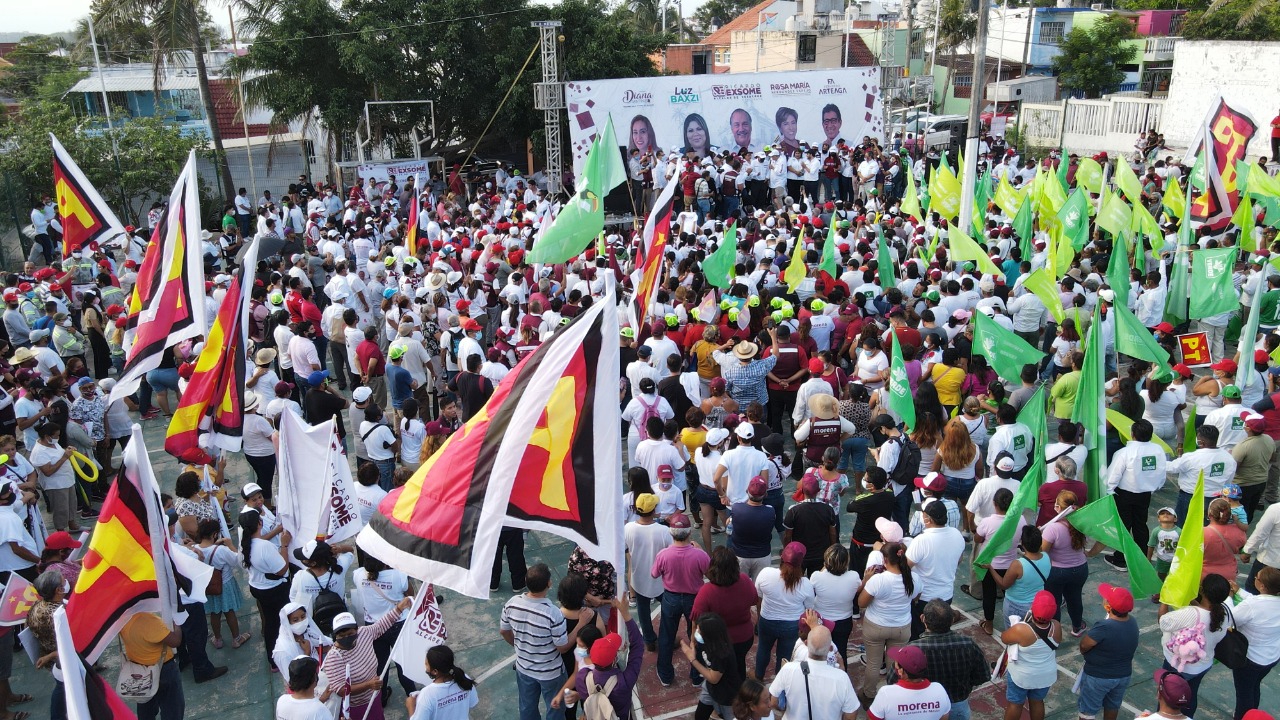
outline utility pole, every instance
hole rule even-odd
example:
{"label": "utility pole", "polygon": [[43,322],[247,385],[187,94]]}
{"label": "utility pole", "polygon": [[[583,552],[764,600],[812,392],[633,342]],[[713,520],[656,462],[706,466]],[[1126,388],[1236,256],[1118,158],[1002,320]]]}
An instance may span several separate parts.
{"label": "utility pole", "polygon": [[979,0],[978,7],[976,35],[971,72],[972,83],[965,149],[966,162],[963,171],[959,229],[967,234],[972,232],[976,176],[978,162],[981,133],[980,115],[985,91],[985,69],[988,17],[990,10],[990,0]]}
{"label": "utility pole", "polygon": [[542,82],[535,84],[534,107],[544,112],[544,128],[546,139],[546,168],[548,192],[552,194],[560,192],[562,188],[563,167],[560,112],[565,108],[563,87],[558,71],[558,47],[563,38],[560,34],[561,22],[553,20],[531,22],[531,26],[539,30],[542,67]]}
{"label": "utility pole", "polygon": [[[255,202],[259,195],[256,186],[256,176],[247,121],[247,111],[241,78],[237,76],[235,80],[240,104],[240,118],[243,129],[252,196]],[[233,42],[233,51],[238,51],[238,42],[237,33],[231,6],[228,6],[229,25]],[[418,145],[415,144],[415,152]]]}
{"label": "utility pole", "polygon": [[[111,139],[113,158],[117,173],[117,181],[119,181],[123,174],[119,159],[119,151],[113,125],[107,90],[96,38],[93,15],[91,11],[88,17],[88,26],[94,57],[95,65],[100,83],[104,113],[108,127],[108,135]],[[125,196],[121,187],[116,185],[121,197],[123,216],[127,219],[132,216],[129,201]]]}

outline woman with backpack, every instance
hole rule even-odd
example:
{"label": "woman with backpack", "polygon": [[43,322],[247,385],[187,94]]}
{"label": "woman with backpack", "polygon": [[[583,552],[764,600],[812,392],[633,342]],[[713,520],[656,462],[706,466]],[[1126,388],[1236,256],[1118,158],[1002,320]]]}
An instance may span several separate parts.
{"label": "woman with backpack", "polygon": [[295,549],[293,555],[305,569],[295,574],[290,586],[289,601],[303,604],[322,631],[329,633],[334,616],[347,610],[344,598],[347,572],[354,562],[352,547],[347,545],[330,545],[323,541],[309,541],[303,547]]}
{"label": "woman with backpack", "polygon": [[628,402],[621,415],[622,419],[630,424],[627,439],[628,457],[634,459],[639,444],[646,436],[645,431],[646,423],[650,417],[658,417],[664,422],[675,417],[675,413],[666,399],[657,394],[656,384],[650,376],[641,379],[637,385],[638,393]]}
{"label": "woman with backpack", "polygon": [[1227,608],[1225,604],[1231,593],[1230,582],[1221,575],[1209,574],[1201,580],[1199,593],[1190,606],[1175,610],[1162,604],[1159,609],[1159,626],[1162,633],[1161,644],[1164,655],[1163,669],[1181,674],[1190,687],[1190,702],[1182,709],[1188,717],[1195,717],[1198,704],[1198,689],[1202,681],[1214,664],[1215,648],[1227,632],[1226,621]]}
{"label": "woman with backpack", "polygon": [[645,652],[644,641],[638,625],[631,616],[628,601],[615,598],[612,603],[621,620],[626,622],[629,645],[626,667],[615,666],[622,642],[618,633],[610,633],[591,644],[587,662],[577,670],[574,691],[562,694],[556,698],[567,703],[582,703],[579,715],[586,720],[616,720],[628,718],[631,714],[633,691],[639,677]]}

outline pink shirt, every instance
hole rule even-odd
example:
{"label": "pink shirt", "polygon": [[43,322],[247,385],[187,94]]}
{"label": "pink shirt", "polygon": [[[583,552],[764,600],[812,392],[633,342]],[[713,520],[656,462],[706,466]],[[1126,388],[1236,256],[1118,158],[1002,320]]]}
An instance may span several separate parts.
{"label": "pink shirt", "polygon": [[672,545],[660,551],[655,558],[651,571],[651,577],[662,579],[665,591],[689,594],[696,594],[704,584],[704,574],[709,565],[709,555],[700,548],[690,545]]}
{"label": "pink shirt", "polygon": [[1078,566],[1087,562],[1087,558],[1083,550],[1077,550],[1072,547],[1070,532],[1065,521],[1060,521],[1049,524],[1043,531],[1043,540],[1052,543],[1052,547],[1047,553],[1053,567],[1069,568]]}

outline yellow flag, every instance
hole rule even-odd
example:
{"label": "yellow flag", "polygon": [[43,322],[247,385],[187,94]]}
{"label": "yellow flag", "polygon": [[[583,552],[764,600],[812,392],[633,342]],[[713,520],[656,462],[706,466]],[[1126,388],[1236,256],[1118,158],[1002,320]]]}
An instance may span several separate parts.
{"label": "yellow flag", "polygon": [[794,293],[797,287],[807,277],[807,269],[804,262],[805,251],[804,246],[804,238],[805,228],[802,228],[795,245],[788,265],[783,274],[783,280],[787,283],[788,291]]}
{"label": "yellow flag", "polygon": [[1131,203],[1139,204],[1141,200],[1142,184],[1125,158],[1121,155],[1117,158],[1114,185],[1121,190]]}
{"label": "yellow flag", "polygon": [[1166,183],[1166,191],[1163,197],[1163,204],[1174,218],[1181,218],[1185,209],[1186,198],[1177,181],[1170,181]]}
{"label": "yellow flag", "polygon": [[936,211],[945,218],[954,220],[958,218],[961,204],[961,186],[959,181],[949,168],[940,165],[934,170],[930,185],[931,210]]}
{"label": "yellow flag", "polygon": [[1058,280],[1064,277],[1071,268],[1071,264],[1075,257],[1075,250],[1070,239],[1062,236],[1062,229],[1060,226],[1057,231],[1057,241],[1054,259],[1055,276]]}
{"label": "yellow flag", "polygon": [[1055,280],[1046,269],[1040,269],[1028,275],[1023,282],[1024,286],[1041,300],[1053,316],[1056,322],[1060,324],[1066,316],[1061,302],[1057,284]]}
{"label": "yellow flag", "polygon": [[1253,196],[1263,196],[1275,198],[1280,198],[1280,178],[1273,177],[1264,172],[1259,171],[1249,172],[1248,193]]}
{"label": "yellow flag", "polygon": [[951,259],[956,262],[965,261],[973,261],[981,272],[996,275],[1003,275],[1003,271],[995,264],[981,247],[956,226],[952,223],[949,227],[948,236],[948,243],[951,253]]}
{"label": "yellow flag", "polygon": [[1042,191],[1044,204],[1056,214],[1067,201],[1067,195],[1055,172],[1046,170],[1042,165],[1037,174],[1044,176]]}
{"label": "yellow flag", "polygon": [[1009,183],[1007,173],[1001,177],[994,195],[994,201],[1005,216],[1012,219],[1016,216],[1020,207],[1025,198],[1023,194]]}
{"label": "yellow flag", "polygon": [[1079,160],[1075,177],[1077,185],[1093,193],[1099,192],[1103,183],[1103,172],[1099,163],[1091,158],[1086,157]]}
{"label": "yellow flag", "polygon": [[918,221],[923,221],[921,208],[913,174],[910,170],[905,171],[906,181],[906,189],[901,204],[901,210],[915,218]]}

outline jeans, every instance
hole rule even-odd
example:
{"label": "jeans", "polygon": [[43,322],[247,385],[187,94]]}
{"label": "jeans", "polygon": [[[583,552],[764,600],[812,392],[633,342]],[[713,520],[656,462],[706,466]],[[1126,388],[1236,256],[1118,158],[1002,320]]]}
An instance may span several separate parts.
{"label": "jeans", "polygon": [[139,720],[154,720],[158,717],[164,720],[182,720],[185,712],[185,702],[181,676],[176,659],[171,659],[160,667],[159,687],[156,695],[146,702],[137,704],[137,716]]}
{"label": "jeans", "polygon": [[870,444],[870,438],[855,437],[846,438],[842,443],[842,455],[837,469],[843,472],[864,472],[866,468],[866,452]]}
{"label": "jeans", "polygon": [[895,495],[895,506],[891,515],[891,519],[905,529],[909,527],[909,518],[913,494],[910,487]]}
{"label": "jeans", "polygon": [[1083,626],[1083,612],[1082,591],[1088,576],[1088,566],[1086,562],[1074,567],[1053,567],[1047,578],[1045,589],[1052,593],[1057,601],[1059,608],[1054,618],[1060,620],[1064,601],[1074,629]]}
{"label": "jeans", "polygon": [[1095,716],[1102,710],[1120,710],[1125,693],[1130,683],[1131,676],[1120,678],[1097,678],[1085,673],[1080,677],[1080,687],[1078,703],[1079,714],[1083,718]]}
{"label": "jeans", "polygon": [[776,661],[775,672],[781,669],[784,660],[789,660],[795,643],[799,635],[798,625],[796,620],[771,620],[761,617],[756,628],[759,636],[759,645],[757,649],[755,665],[755,673],[758,678],[764,678],[772,653]]}
{"label": "jeans", "polygon": [[[769,424],[773,432],[778,433],[783,432],[783,426],[784,418],[789,418],[795,407],[798,392],[790,390],[780,390],[768,389],[768,403],[767,407]],[[800,463],[796,463],[797,468]]]}
{"label": "jeans", "polygon": [[[1119,517],[1125,528],[1129,530],[1135,542],[1141,548],[1146,548],[1149,537],[1147,522],[1152,493],[1135,493],[1117,488],[1114,493],[1114,497]],[[1117,550],[1111,557],[1123,565],[1123,557]]]}
{"label": "jeans", "polygon": [[960,701],[952,701],[951,708],[949,715],[949,720],[970,720],[971,714],[968,699]]}
{"label": "jeans", "polygon": [[519,720],[541,720],[542,716],[539,707],[539,696],[546,705],[547,709],[546,720],[564,720],[564,708],[557,709],[551,708],[551,702],[559,693],[567,678],[562,669],[556,679],[550,680],[539,680],[526,675],[517,668],[515,672],[519,701]]}
{"label": "jeans", "polygon": [[976,478],[957,478],[950,476],[945,476],[947,483],[944,493],[944,497],[955,499],[962,508],[968,500],[977,482]]}
{"label": "jeans", "polygon": [[62,681],[55,680],[55,686],[50,698],[50,716],[51,720],[67,720],[65,690]]}
{"label": "jeans", "polygon": [[698,198],[695,203],[696,212],[698,225],[700,226],[705,220],[707,216],[711,211],[711,207],[712,203],[710,198]]}
{"label": "jeans", "polygon": [[321,369],[324,370],[328,369],[326,364],[328,352],[327,351],[330,340],[322,334],[317,334],[313,341],[317,354]]}
{"label": "jeans", "polygon": [[209,631],[203,603],[189,603],[182,606],[188,614],[188,620],[182,624],[182,644],[176,649],[180,668],[190,665],[195,680],[210,679],[216,669],[207,654],[206,647]]}
{"label": "jeans", "polygon": [[783,492],[781,488],[767,491],[764,502],[764,504],[772,507],[775,511],[775,531],[781,535],[784,531],[783,521],[785,500]]}
{"label": "jeans", "polygon": [[834,178],[822,178],[822,186],[825,193],[824,201],[833,202],[840,197],[840,178],[838,176]]}
{"label": "jeans", "polygon": [[[1184,714],[1188,717],[1194,718],[1196,710],[1198,709],[1198,689],[1202,681],[1209,671],[1209,669],[1194,675],[1186,673],[1180,673],[1187,682],[1191,691],[1191,700],[1190,704],[1183,708]],[[1162,666],[1164,670],[1177,673],[1177,669],[1166,660]]]}
{"label": "jeans", "polygon": [[394,457],[384,460],[374,460],[372,461],[379,470],[379,486],[384,490],[390,492],[393,488],[393,477],[396,466],[396,458]]}
{"label": "jeans", "polygon": [[[695,595],[691,593],[680,593],[667,591],[662,594],[661,605],[661,616],[658,643],[657,673],[661,681],[668,684],[673,681],[675,672],[672,659],[676,644],[676,637],[682,617],[689,623],[688,633],[692,636],[691,613]],[[690,666],[690,680],[694,683],[700,681],[701,676]]]}
{"label": "jeans", "polygon": [[652,603],[657,600],[661,607],[662,595],[651,598],[639,592],[634,592],[636,603],[636,620],[646,644],[657,644],[658,636],[653,626],[652,613]]}
{"label": "jeans", "polygon": [[[1186,517],[1193,494],[1179,490],[1178,497],[1175,507],[1175,511],[1177,514],[1177,523],[1180,528],[1184,526],[1187,518]],[[1212,499],[1207,497],[1203,506],[1206,513],[1206,517],[1200,518],[1199,522],[1202,526],[1206,523],[1207,517],[1207,508]]]}
{"label": "jeans", "polygon": [[1233,677],[1236,696],[1236,704],[1233,715],[1234,720],[1241,720],[1248,710],[1260,708],[1261,698],[1261,682],[1276,664],[1262,665],[1247,660],[1244,667],[1233,671]]}

